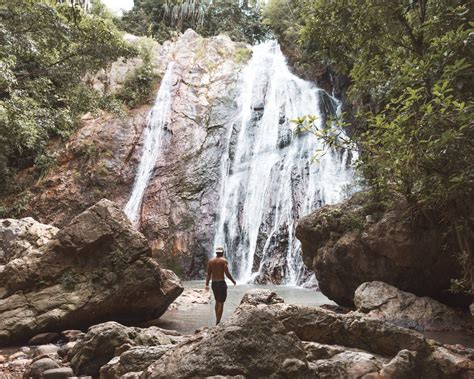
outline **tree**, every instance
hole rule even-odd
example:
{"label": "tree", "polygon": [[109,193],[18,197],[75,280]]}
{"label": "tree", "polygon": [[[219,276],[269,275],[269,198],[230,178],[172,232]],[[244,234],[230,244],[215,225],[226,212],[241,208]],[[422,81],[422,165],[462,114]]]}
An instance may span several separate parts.
{"label": "tree", "polygon": [[12,0],[1,4],[0,14],[3,21],[0,27],[1,56],[0,78],[0,174],[4,179],[0,185],[0,191],[4,192],[11,188],[14,181],[10,180],[17,171],[38,163],[51,162],[42,155],[50,138],[57,137],[66,138],[73,129],[79,115],[98,106],[100,96],[85,85],[81,79],[86,72],[94,72],[106,66],[119,57],[130,57],[137,52],[125,42],[112,22],[97,16],[84,14],[80,7],[67,4],[57,5],[53,2],[36,2],[25,0]]}
{"label": "tree", "polygon": [[238,0],[218,0],[214,1],[202,0],[163,0],[159,1],[147,0],[136,0],[133,8],[129,12],[125,12],[122,18],[118,22],[119,27],[133,34],[151,36],[160,42],[170,38],[178,32],[183,32],[190,27],[206,37],[225,33],[235,40],[253,43],[260,41],[266,38],[268,34],[268,29],[262,22],[259,8],[255,6],[250,6],[245,2],[241,4]]}
{"label": "tree", "polygon": [[[472,11],[468,1],[434,0],[403,1],[377,0],[320,0],[299,3],[298,45],[308,59],[321,61],[349,77],[348,104],[353,108],[355,121],[351,126],[352,140],[360,150],[359,167],[375,199],[381,201],[390,199],[394,191],[404,196],[410,205],[414,216],[420,216],[432,223],[443,224],[450,238],[458,241],[460,260],[467,262],[465,283],[474,283],[472,263],[474,240],[474,128],[472,116],[474,105],[472,93],[473,83],[473,44]],[[336,143],[326,129],[317,132],[331,143]],[[280,24],[273,18],[271,24]]]}

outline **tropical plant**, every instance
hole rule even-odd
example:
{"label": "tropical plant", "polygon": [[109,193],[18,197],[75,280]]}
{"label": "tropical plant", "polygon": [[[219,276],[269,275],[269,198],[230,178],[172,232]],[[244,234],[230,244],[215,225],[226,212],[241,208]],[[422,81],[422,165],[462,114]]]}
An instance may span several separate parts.
{"label": "tropical plant", "polygon": [[116,22],[119,27],[133,34],[152,37],[161,42],[174,37],[177,32],[184,32],[187,28],[192,28],[204,36],[211,36],[219,34],[226,34],[236,40],[254,43],[263,40],[268,34],[268,29],[262,22],[260,10],[257,6],[251,6],[246,2],[241,2],[237,0],[218,0],[214,1],[204,0],[136,0],[133,8],[129,12],[125,12],[122,18]]}
{"label": "tropical plant", "polygon": [[13,177],[17,170],[33,165],[36,160],[46,167],[51,163],[49,159],[38,158],[45,152],[45,148],[50,138],[57,137],[66,138],[73,129],[80,114],[95,108],[98,95],[83,83],[82,78],[86,72],[94,72],[105,67],[120,57],[129,57],[136,54],[136,50],[127,44],[111,21],[95,15],[85,15],[79,7],[68,5],[57,5],[53,2],[20,0],[11,0],[0,5],[0,16],[2,20],[0,27],[0,174],[3,179],[0,184],[0,192],[15,189]]}
{"label": "tropical plant", "polygon": [[[432,0],[405,1],[373,0],[320,0],[312,2],[298,2],[297,10],[298,24],[298,47],[306,59],[323,62],[350,79],[346,109],[353,112],[351,125],[352,137],[351,142],[356,144],[360,152],[359,168],[374,197],[382,201],[395,192],[403,195],[410,206],[414,216],[420,216],[432,223],[444,225],[448,235],[459,242],[459,255],[465,263],[466,284],[472,274],[472,262],[474,242],[474,129],[472,114],[474,109],[473,92],[473,38],[472,9],[468,1]],[[286,33],[279,27],[289,19],[277,20],[275,14],[267,11],[267,20],[278,33]],[[326,127],[317,131],[320,137],[334,145],[340,142]],[[303,118],[298,123],[305,129],[311,128],[312,120]]]}

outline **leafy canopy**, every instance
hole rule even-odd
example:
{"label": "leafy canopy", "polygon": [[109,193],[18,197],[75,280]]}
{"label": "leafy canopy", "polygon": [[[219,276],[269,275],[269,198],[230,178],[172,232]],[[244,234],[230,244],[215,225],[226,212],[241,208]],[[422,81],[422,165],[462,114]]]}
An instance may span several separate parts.
{"label": "leafy canopy", "polygon": [[0,185],[0,191],[6,191],[12,182],[8,180],[18,170],[30,166],[35,162],[40,164],[50,164],[50,158],[43,156],[48,140],[53,137],[67,137],[73,129],[78,116],[99,106],[101,101],[99,95],[87,87],[81,79],[86,72],[95,72],[121,57],[129,57],[136,54],[135,49],[126,44],[112,22],[96,15],[86,15],[77,7],[69,5],[57,5],[52,2],[23,0],[10,0],[0,5],[0,89],[0,174],[4,179]]}
{"label": "leafy canopy", "polygon": [[[416,214],[420,214],[432,222],[444,224],[460,247],[460,256],[466,267],[466,284],[473,272],[474,218],[474,127],[472,117],[474,106],[472,92],[473,84],[473,37],[472,8],[469,1],[455,0],[323,0],[311,1],[293,0],[291,10],[286,16],[275,4],[281,4],[283,0],[271,0],[265,11],[266,20],[278,36],[286,41],[292,37],[306,60],[321,61],[349,79],[350,83],[347,94],[346,109],[353,113],[351,119],[352,141],[360,151],[359,167],[375,198],[380,200],[390,198],[394,191],[404,196]],[[327,130],[316,131],[331,144],[337,144],[337,139]],[[311,120],[300,119],[300,128],[312,127]]]}
{"label": "leafy canopy", "polygon": [[133,9],[126,12],[118,22],[119,27],[135,35],[143,35],[152,37],[161,42],[172,37],[179,32],[184,32],[187,28],[192,28],[205,37],[221,34],[227,34],[234,40],[252,43],[264,40],[268,35],[268,29],[263,23],[259,7],[237,0],[217,0],[213,1],[205,0],[135,0]]}

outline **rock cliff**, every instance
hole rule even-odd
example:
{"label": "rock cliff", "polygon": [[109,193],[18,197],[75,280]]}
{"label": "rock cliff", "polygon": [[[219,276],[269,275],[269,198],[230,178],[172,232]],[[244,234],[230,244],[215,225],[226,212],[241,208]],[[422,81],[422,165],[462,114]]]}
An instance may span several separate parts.
{"label": "rock cliff", "polygon": [[[215,215],[217,211],[220,167],[225,143],[225,133],[232,121],[236,107],[235,93],[240,70],[251,52],[245,44],[232,42],[228,37],[220,36],[206,39],[189,30],[174,42],[168,41],[163,44],[150,43],[155,73],[162,77],[169,62],[175,62],[171,123],[166,127],[170,137],[164,152],[157,161],[142,203],[140,219],[140,229],[150,241],[152,252],[164,265],[184,277],[203,276],[202,271],[213,241]],[[98,117],[88,114],[83,117],[81,126],[63,149],[57,152],[55,146],[50,147],[57,157],[57,163],[42,180],[31,187],[25,195],[31,206],[24,208],[23,215],[32,216],[39,221],[61,227],[73,216],[104,197],[124,206],[130,194],[143,147],[143,134],[151,104],[146,104],[121,115],[104,114]],[[110,70],[88,77],[87,81],[97,90],[109,93],[120,90],[127,75],[142,62],[138,58],[125,62],[121,60],[112,64]],[[19,201],[19,197],[5,201]],[[29,175],[25,171],[23,180]]]}
{"label": "rock cliff", "polygon": [[104,199],[74,218],[61,230],[38,223],[31,219],[17,220],[5,219],[0,221],[0,247],[5,265],[0,274],[0,345],[23,341],[39,333],[81,328],[106,320],[116,320],[129,323],[149,320],[160,317],[183,290],[179,280],[173,272],[162,269],[152,257],[147,241],[142,234],[135,230],[123,212],[116,204]]}

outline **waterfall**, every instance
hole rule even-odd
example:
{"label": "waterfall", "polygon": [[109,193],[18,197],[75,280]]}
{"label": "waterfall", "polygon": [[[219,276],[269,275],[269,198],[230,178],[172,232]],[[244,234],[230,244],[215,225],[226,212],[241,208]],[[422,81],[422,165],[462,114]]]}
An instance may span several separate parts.
{"label": "waterfall", "polygon": [[227,153],[223,160],[221,171],[221,192],[214,245],[224,246],[232,271],[240,281],[256,281],[262,283],[270,280],[290,284],[301,284],[307,276],[300,252],[300,244],[294,235],[296,220],[319,206],[340,201],[343,197],[343,188],[352,182],[349,151],[328,151],[315,163],[313,158],[316,151],[323,148],[322,142],[310,133],[296,135],[291,120],[306,115],[316,115],[318,128],[325,122],[327,112],[336,113],[338,101],[311,83],[298,78],[290,72],[279,46],[275,41],[268,41],[254,47],[252,57],[242,72],[239,103],[240,111],[235,124],[229,128],[227,140]]}
{"label": "waterfall", "polygon": [[135,179],[132,192],[126,205],[124,211],[135,226],[138,222],[140,209],[145,191],[161,149],[166,132],[166,125],[168,124],[171,111],[174,63],[172,61],[168,66],[162,81],[153,106],[147,118],[147,125],[144,131],[143,148],[142,154]]}

